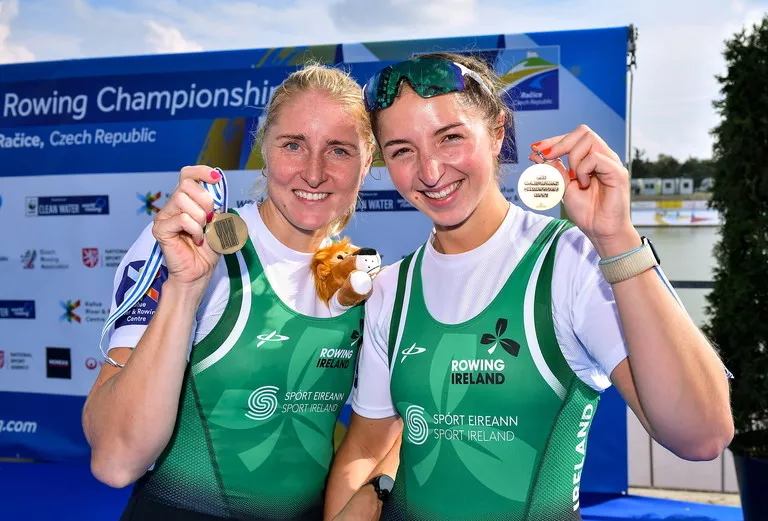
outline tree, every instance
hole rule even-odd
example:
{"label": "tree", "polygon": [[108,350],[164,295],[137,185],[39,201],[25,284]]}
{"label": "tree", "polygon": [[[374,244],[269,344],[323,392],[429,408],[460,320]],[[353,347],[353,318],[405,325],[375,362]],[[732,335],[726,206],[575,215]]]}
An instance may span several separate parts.
{"label": "tree", "polygon": [[632,163],[632,177],[640,179],[643,178],[661,178],[684,177],[692,178],[696,187],[701,184],[701,180],[707,177],[714,177],[714,161],[706,159],[688,158],[685,162],[681,163],[673,157],[665,154],[660,154],[655,161],[650,159],[646,158],[645,151],[635,148]]}
{"label": "tree", "polygon": [[714,138],[714,183],[711,206],[718,210],[722,218],[721,238],[715,247],[716,266],[714,276],[714,289],[707,298],[709,319],[704,331],[716,344],[726,365],[736,376],[732,381],[732,401],[736,432],[731,448],[737,454],[768,457],[768,15],[760,23],[738,33],[725,43],[726,74],[717,77],[722,97],[713,103],[722,120],[712,131]]}
{"label": "tree", "polygon": [[632,160],[632,178],[648,178],[655,177],[655,164],[645,158],[645,151],[634,148],[634,156]]}

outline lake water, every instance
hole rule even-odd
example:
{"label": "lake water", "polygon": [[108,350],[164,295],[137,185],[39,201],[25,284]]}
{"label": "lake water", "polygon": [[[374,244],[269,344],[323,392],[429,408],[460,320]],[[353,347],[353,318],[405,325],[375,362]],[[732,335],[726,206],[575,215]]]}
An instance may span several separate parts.
{"label": "lake water", "polygon": [[[711,227],[707,226],[679,227],[675,226],[643,227],[637,226],[639,233],[648,237],[652,242],[661,260],[664,272],[670,281],[686,281],[709,282],[713,281],[713,270],[715,266],[715,261],[713,255],[713,248],[720,239],[720,227]],[[705,297],[711,289],[688,289],[676,288],[677,293],[688,311],[696,323],[700,325],[707,319],[704,308],[707,304]]]}

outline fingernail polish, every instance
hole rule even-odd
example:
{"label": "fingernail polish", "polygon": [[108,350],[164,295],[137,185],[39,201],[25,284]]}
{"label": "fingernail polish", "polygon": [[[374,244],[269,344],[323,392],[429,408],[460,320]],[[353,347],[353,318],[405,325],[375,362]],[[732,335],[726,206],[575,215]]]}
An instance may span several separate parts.
{"label": "fingernail polish", "polygon": [[586,186],[582,184],[582,182],[578,179],[577,178],[577,182],[580,189],[582,189],[582,190],[587,188]]}
{"label": "fingernail polish", "polygon": [[218,180],[221,178],[221,174],[217,171],[216,170],[212,170],[210,174],[211,176],[214,180]]}
{"label": "fingernail polish", "polygon": [[574,171],[571,169],[569,169],[569,174],[570,180],[572,180],[576,179],[576,175]]}
{"label": "fingernail polish", "polygon": [[541,151],[542,154],[546,156],[547,155],[551,152],[552,148],[552,146]]}
{"label": "fingernail polish", "polygon": [[198,247],[202,247],[204,243],[204,237],[197,245]]}
{"label": "fingernail polish", "polygon": [[534,149],[538,149],[538,148],[541,143],[541,141],[539,141],[534,143],[530,146]]}
{"label": "fingernail polish", "polygon": [[215,214],[213,213],[215,212],[211,212],[206,215],[206,220],[209,224],[213,219]]}

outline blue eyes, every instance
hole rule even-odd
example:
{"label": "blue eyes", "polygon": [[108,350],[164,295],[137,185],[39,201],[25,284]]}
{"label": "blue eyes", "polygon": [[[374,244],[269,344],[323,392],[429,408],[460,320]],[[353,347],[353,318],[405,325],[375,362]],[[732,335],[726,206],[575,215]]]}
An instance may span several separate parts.
{"label": "blue eyes", "polygon": [[[298,152],[301,148],[299,144],[295,142],[289,142],[285,144],[284,143],[283,148],[287,149],[293,152]],[[341,157],[350,155],[348,151],[342,148],[335,148],[332,150],[332,154]]]}

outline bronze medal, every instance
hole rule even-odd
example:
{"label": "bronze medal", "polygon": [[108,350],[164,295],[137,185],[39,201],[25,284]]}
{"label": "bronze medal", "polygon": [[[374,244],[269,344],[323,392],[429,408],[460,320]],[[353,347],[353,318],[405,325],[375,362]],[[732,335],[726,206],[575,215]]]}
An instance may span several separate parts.
{"label": "bronze medal", "polygon": [[243,219],[238,215],[231,213],[216,213],[212,221],[208,223],[205,229],[205,238],[211,248],[218,253],[223,254],[230,254],[240,250],[246,244],[248,237],[248,229]]}

